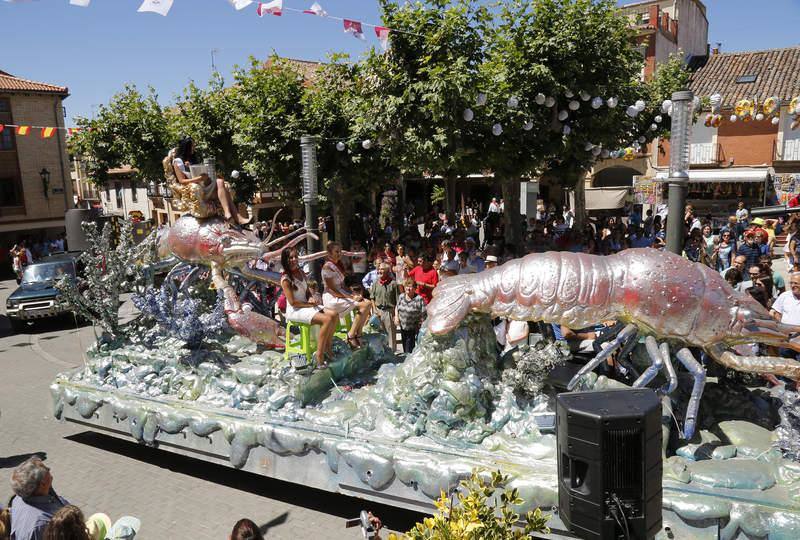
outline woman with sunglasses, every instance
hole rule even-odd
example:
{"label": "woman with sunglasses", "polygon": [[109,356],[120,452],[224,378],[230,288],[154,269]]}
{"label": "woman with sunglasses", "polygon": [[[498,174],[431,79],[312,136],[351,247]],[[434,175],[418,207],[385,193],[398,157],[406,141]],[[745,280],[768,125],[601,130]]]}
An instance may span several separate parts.
{"label": "woman with sunglasses", "polygon": [[731,266],[732,261],[736,254],[735,243],[732,238],[732,234],[730,230],[725,230],[720,234],[719,241],[715,248],[716,262],[716,270],[722,272]]}

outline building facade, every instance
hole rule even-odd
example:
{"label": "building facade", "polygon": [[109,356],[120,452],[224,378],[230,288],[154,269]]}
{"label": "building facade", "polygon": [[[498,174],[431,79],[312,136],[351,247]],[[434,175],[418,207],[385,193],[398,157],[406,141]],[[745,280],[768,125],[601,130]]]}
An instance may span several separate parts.
{"label": "building facade", "polygon": [[[64,232],[64,214],[74,205],[64,126],[64,110],[61,102],[70,95],[66,87],[31,81],[0,71],[0,130],[0,230],[2,247],[7,248],[23,237],[35,240],[54,237]],[[18,134],[15,126],[43,126],[60,128],[51,137],[45,138],[39,128],[31,128],[27,135]]]}

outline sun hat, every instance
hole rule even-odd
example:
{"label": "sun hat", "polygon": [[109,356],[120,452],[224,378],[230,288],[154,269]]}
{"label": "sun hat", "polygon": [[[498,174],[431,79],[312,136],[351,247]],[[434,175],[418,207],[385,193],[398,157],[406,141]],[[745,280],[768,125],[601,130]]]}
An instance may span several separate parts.
{"label": "sun hat", "polygon": [[765,222],[762,218],[758,217],[757,217],[752,220],[752,224],[761,226],[765,224]]}
{"label": "sun hat", "polygon": [[131,516],[123,516],[116,521],[107,536],[108,540],[130,540],[134,539],[141,526],[140,520]]}
{"label": "sun hat", "polygon": [[486,258],[486,262],[498,262],[498,260],[496,256],[492,255],[488,255]]}
{"label": "sun hat", "polygon": [[109,516],[102,513],[95,513],[86,520],[86,527],[91,540],[105,540],[107,533],[111,528],[112,524]]}

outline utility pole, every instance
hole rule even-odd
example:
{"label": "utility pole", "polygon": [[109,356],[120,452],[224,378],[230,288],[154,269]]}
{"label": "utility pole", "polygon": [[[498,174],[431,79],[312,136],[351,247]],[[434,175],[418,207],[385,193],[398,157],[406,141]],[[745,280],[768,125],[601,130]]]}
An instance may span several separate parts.
{"label": "utility pole", "polygon": [[692,91],[686,90],[673,93],[672,98],[672,122],[670,146],[670,162],[668,187],[667,250],[679,255],[683,252],[685,210],[689,179],[690,155],[690,145],[692,122],[693,96]]}
{"label": "utility pole", "polygon": [[215,48],[212,48],[210,53],[211,55],[211,63],[212,73],[216,73],[217,69],[215,63],[215,54],[219,52],[219,49]]}
{"label": "utility pole", "polygon": [[[305,225],[307,232],[319,235],[317,209],[318,199],[317,156],[316,152],[317,138],[308,134],[301,137],[302,172],[303,199],[305,206]],[[319,239],[308,237],[307,242],[308,255],[321,250]],[[320,260],[311,261],[312,277],[320,284]]]}

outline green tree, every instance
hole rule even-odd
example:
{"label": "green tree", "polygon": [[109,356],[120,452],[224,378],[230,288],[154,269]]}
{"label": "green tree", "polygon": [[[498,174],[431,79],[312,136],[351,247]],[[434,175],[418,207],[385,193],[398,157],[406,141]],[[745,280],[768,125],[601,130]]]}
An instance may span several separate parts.
{"label": "green tree", "polygon": [[391,46],[386,53],[372,50],[366,60],[367,93],[371,96],[369,108],[373,116],[375,125],[394,165],[407,175],[427,174],[444,177],[446,189],[446,211],[452,214],[456,207],[455,187],[458,178],[480,169],[479,148],[473,139],[473,125],[464,117],[464,111],[474,105],[478,93],[479,68],[484,59],[484,40],[485,26],[490,20],[490,9],[471,0],[428,0],[400,5],[392,0],[380,0],[384,25],[404,31],[391,33]]}
{"label": "green tree", "polygon": [[371,193],[391,184],[397,173],[390,165],[386,154],[387,146],[375,139],[375,131],[368,99],[364,94],[363,65],[355,63],[349,63],[347,55],[332,55],[330,62],[320,66],[303,96],[303,126],[307,133],[320,137],[317,153],[322,192],[327,196],[333,214],[337,239],[349,245],[349,223],[357,202],[365,200]]}
{"label": "green tree", "polygon": [[279,192],[284,200],[299,199],[301,164],[299,139],[302,134],[302,100],[304,89],[303,77],[292,64],[274,57],[266,64],[252,57],[249,69],[239,68],[235,72],[236,91],[231,94],[231,115],[234,126],[233,140],[235,152],[240,158],[243,171],[256,180],[255,184],[260,189],[266,188]]}
{"label": "green tree", "polygon": [[134,85],[126,85],[122,91],[114,95],[108,105],[101,105],[94,119],[77,118],[77,124],[82,129],[71,138],[70,146],[72,153],[87,160],[87,174],[94,183],[101,186],[108,178],[108,170],[128,164],[135,169],[139,178],[147,181],[163,179],[162,159],[166,155],[170,143],[175,137],[171,133],[167,114],[160,104],[154,89],[150,87],[147,95],[142,95]]}

